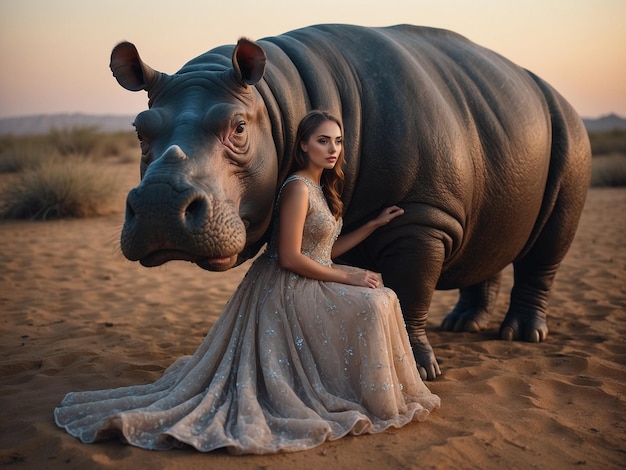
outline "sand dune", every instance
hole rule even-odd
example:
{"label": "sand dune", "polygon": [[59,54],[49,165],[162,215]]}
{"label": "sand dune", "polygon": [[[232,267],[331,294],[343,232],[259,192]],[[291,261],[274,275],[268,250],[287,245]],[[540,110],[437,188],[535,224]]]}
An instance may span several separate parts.
{"label": "sand dune", "polygon": [[250,468],[259,469],[324,468],[342,469],[423,468],[622,468],[626,462],[626,278],[626,189],[591,189],[577,237],[557,277],[550,307],[548,342],[537,344],[497,341],[498,324],[506,308],[511,272],[507,271],[500,299],[501,311],[488,330],[480,334],[440,332],[437,326],[456,299],[456,292],[437,292],[433,303],[429,336],[445,372],[429,387],[442,398],[442,407],[425,422],[373,436],[349,437],[306,452],[268,456],[233,457],[221,452],[202,454],[192,450],[149,452],[113,441],[85,446],[54,425],[52,412],[67,391],[90,390],[154,381],[177,356],[194,352],[248,266],[220,274],[205,272],[187,263],[174,263],[148,270],[125,260],[116,245],[123,214],[87,220],[71,220],[40,223],[7,221],[0,226],[0,463],[16,468]]}

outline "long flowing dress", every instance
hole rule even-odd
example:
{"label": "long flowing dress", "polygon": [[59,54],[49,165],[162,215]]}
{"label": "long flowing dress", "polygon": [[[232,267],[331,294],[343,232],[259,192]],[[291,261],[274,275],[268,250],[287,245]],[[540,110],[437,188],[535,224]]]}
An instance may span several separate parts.
{"label": "long flowing dress", "polygon": [[[397,298],[392,290],[384,287],[372,289],[310,279],[281,268],[278,263],[277,235],[273,235],[265,252],[256,259],[202,343],[193,355],[178,358],[155,383],[107,390],[69,393],[55,411],[55,422],[69,433],[87,443],[116,436],[133,445],[148,449],[165,449],[189,445],[203,452],[223,448],[234,454],[287,452],[304,450],[349,434],[376,433],[391,427],[400,427],[413,420],[422,420],[441,403],[439,397],[431,393],[420,378],[411,349]],[[330,251],[341,229],[341,223],[332,216],[319,185],[294,174],[285,184],[297,178],[305,182],[309,189],[309,208],[304,227],[302,253],[323,264],[331,266]]]}

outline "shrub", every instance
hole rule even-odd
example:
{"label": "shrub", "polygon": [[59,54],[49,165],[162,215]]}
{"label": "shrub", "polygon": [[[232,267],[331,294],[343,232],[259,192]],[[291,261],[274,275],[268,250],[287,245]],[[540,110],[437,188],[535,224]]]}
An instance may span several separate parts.
{"label": "shrub", "polygon": [[18,172],[36,167],[40,164],[56,155],[56,151],[51,147],[48,141],[43,138],[20,138],[8,137],[1,140],[0,145],[0,173],[5,173]]}
{"label": "shrub", "polygon": [[90,217],[114,212],[116,197],[119,189],[115,174],[105,170],[102,166],[83,158],[70,157],[62,159],[51,159],[35,167],[17,175],[15,181],[5,187],[0,196],[0,217],[4,219],[21,219],[42,220],[72,217]]}
{"label": "shrub", "polygon": [[610,186],[626,186],[626,154],[613,153],[608,155],[594,156],[592,159],[592,171],[591,186],[595,187]]}
{"label": "shrub", "polygon": [[593,155],[609,155],[615,153],[626,153],[626,130],[614,129],[613,130],[589,132],[589,137]]}
{"label": "shrub", "polygon": [[121,163],[125,163],[138,161],[140,153],[139,144],[134,132],[99,133],[94,126],[90,128],[76,128],[61,130],[55,130],[45,135],[17,136],[8,136],[0,137],[0,173],[18,172],[36,167],[43,162],[60,157],[80,156],[94,160],[104,157],[111,157],[117,159]]}
{"label": "shrub", "polygon": [[99,147],[99,151],[102,156],[118,158],[119,162],[135,162],[139,160],[140,148],[136,134],[133,132],[115,132],[117,133],[102,134],[102,141]]}
{"label": "shrub", "polygon": [[83,156],[96,155],[98,148],[102,141],[102,135],[96,126],[86,126],[84,127],[74,127],[63,129],[54,129],[49,132],[48,139],[51,145],[62,155],[79,155]]}

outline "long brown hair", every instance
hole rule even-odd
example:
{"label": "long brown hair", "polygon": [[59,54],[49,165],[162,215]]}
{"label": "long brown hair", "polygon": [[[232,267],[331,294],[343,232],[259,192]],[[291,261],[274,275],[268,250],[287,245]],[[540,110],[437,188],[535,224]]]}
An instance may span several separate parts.
{"label": "long brown hair", "polygon": [[[308,155],[301,149],[301,143],[308,141],[312,134],[325,122],[330,121],[334,122],[339,126],[341,134],[343,135],[343,127],[341,121],[336,117],[326,111],[318,110],[313,110],[306,114],[301,120],[297,130],[291,165],[290,174],[300,170],[306,168],[308,164]],[[344,152],[343,144],[335,165],[332,169],[327,169],[323,170],[321,178],[321,183],[324,194],[331,212],[337,220],[341,217],[343,210],[343,204],[341,197],[344,188],[345,178],[343,170]]]}

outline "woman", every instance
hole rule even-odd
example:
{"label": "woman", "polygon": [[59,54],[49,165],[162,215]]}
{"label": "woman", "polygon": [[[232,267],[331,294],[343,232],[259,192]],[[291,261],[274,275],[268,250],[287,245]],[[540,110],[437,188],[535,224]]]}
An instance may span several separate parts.
{"label": "woman", "polygon": [[358,244],[376,229],[404,212],[396,206],[385,209],[380,215],[354,232],[338,237],[341,228],[342,134],[340,121],[326,113],[315,110],[303,118],[298,130],[292,175],[286,180],[279,195],[276,225],[267,249],[254,263],[194,355],[180,358],[153,384],[90,392],[69,393],[55,412],[56,423],[86,443],[117,435],[130,444],[149,449],[164,449],[188,444],[203,452],[225,447],[230,453],[268,453],[303,450],[349,434],[373,433],[425,418],[440,402],[421,381],[409,344],[397,298],[391,290],[380,286],[380,276],[367,271],[333,265],[331,259]]}

